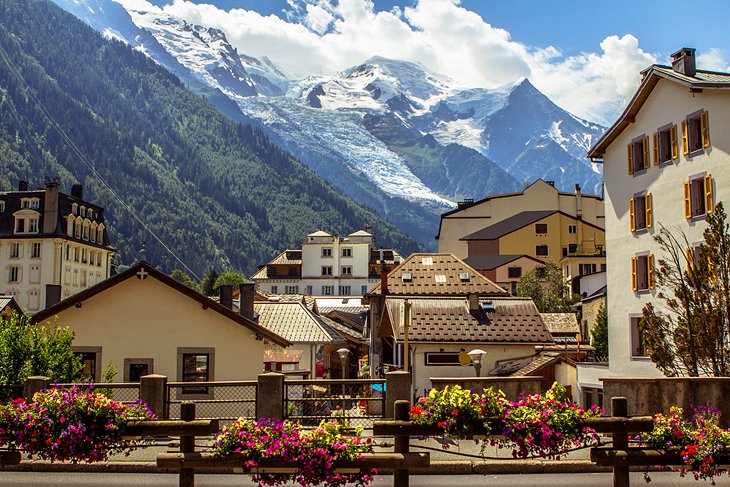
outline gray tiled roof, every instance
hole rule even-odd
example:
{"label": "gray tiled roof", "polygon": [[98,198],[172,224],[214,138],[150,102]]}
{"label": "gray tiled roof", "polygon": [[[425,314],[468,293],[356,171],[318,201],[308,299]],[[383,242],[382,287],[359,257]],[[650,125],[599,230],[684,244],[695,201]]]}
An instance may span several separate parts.
{"label": "gray tiled roof", "polygon": [[577,317],[575,313],[541,313],[543,321],[552,334],[567,334],[571,333],[574,335],[580,333]]}
{"label": "gray tiled roof", "polygon": [[492,255],[478,255],[467,257],[464,261],[471,266],[479,270],[492,270],[507,264],[523,257],[530,259],[537,262],[542,262],[533,257],[523,254],[504,255],[494,254]]}
{"label": "gray tiled roof", "polygon": [[293,343],[344,343],[344,341],[334,330],[319,319],[301,303],[273,302],[254,302],[254,308],[258,316],[258,324],[285,338]]}
{"label": "gray tiled roof", "polygon": [[493,240],[509,234],[530,224],[539,221],[559,211],[557,210],[541,210],[537,211],[524,211],[489,226],[478,231],[461,238],[460,240],[466,241],[471,240]]}

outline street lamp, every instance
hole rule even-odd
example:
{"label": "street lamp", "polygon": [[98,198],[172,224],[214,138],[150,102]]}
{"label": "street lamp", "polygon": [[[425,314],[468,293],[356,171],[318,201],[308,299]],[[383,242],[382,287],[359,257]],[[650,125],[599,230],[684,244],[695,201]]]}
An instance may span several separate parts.
{"label": "street lamp", "polygon": [[477,378],[480,376],[482,361],[486,355],[485,351],[480,349],[476,349],[469,352],[468,353],[474,365]]}
{"label": "street lamp", "polygon": [[339,356],[341,361],[342,377],[343,381],[342,388],[342,394],[343,402],[342,406],[344,411],[346,405],[344,402],[346,387],[344,381],[345,377],[346,363],[348,356],[351,353],[349,349],[343,347],[343,348],[336,350]]}

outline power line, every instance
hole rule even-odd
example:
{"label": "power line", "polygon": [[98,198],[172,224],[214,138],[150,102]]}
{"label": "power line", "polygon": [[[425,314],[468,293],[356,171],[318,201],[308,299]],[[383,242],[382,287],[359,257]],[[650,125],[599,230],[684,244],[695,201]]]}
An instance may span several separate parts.
{"label": "power line", "polygon": [[102,184],[119,202],[143,228],[147,232],[195,278],[200,281],[199,276],[169,247],[158,236],[117,193],[112,187],[95,168],[67,134],[49,111],[48,111],[18,70],[1,44],[0,45],[0,54],[7,65],[11,73],[20,82],[25,93],[31,97],[37,107],[51,125],[59,134],[73,152],[81,161]]}

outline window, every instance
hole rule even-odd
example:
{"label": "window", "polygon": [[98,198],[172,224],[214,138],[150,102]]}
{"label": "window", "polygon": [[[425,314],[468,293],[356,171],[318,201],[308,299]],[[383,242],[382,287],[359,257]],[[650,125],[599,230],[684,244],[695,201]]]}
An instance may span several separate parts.
{"label": "window", "polygon": [[322,266],[322,276],[332,276],[332,266]]}
{"label": "window", "polygon": [[[179,382],[206,382],[214,380],[214,375],[215,349],[211,348],[193,348],[181,347],[177,350],[178,354],[177,373]],[[187,386],[182,388],[181,393],[185,395],[209,395],[209,388],[206,386]]]}
{"label": "window", "polygon": [[100,225],[97,231],[97,243],[101,244],[103,243],[104,227]]}
{"label": "window", "polygon": [[333,295],[333,286],[329,285],[325,285],[321,287],[322,293],[322,295],[327,296]]}
{"label": "window", "polygon": [[307,285],[306,288],[306,294],[310,296],[313,294],[313,286],[311,285]]}
{"label": "window", "polygon": [[536,234],[547,234],[548,232],[548,225],[545,223],[539,223],[535,224],[535,230]]}
{"label": "window", "polygon": [[653,134],[654,150],[654,164],[657,165],[669,162],[678,157],[677,132],[677,126],[671,124],[661,128]]}
{"label": "window", "polygon": [[577,225],[571,224],[572,225],[568,225],[568,233],[571,234],[577,234]]}
{"label": "window", "polygon": [[30,207],[30,200],[26,199],[22,199],[21,202],[21,208],[25,209]]}
{"label": "window", "polygon": [[350,296],[351,294],[351,286],[349,285],[339,286],[339,295],[344,296]]}
{"label": "window", "polygon": [[688,116],[682,123],[682,151],[685,156],[701,150],[710,146],[709,121],[709,116],[707,111],[699,111]]}
{"label": "window", "polygon": [[631,350],[631,356],[636,357],[646,356],[646,354],[643,343],[643,338],[641,330],[640,322],[642,318],[642,315],[630,315]]}
{"label": "window", "polygon": [[154,360],[150,358],[124,358],[124,382],[139,382],[141,377],[154,373],[154,367],[153,369]]}
{"label": "window", "polygon": [[292,277],[296,277],[299,275],[299,271],[297,267],[289,267],[288,270],[288,276]]}
{"label": "window", "polygon": [[10,258],[19,258],[20,254],[21,244],[17,242],[14,242],[10,244]]}
{"label": "window", "polygon": [[714,208],[713,181],[710,174],[694,178],[684,182],[684,211],[686,219],[705,215],[713,212]]}
{"label": "window", "polygon": [[30,208],[34,209],[38,209],[40,205],[40,201],[38,198],[34,198],[30,200]]}
{"label": "window", "polygon": [[87,283],[87,272],[86,270],[82,270],[80,274],[80,283],[81,287],[86,287]]}
{"label": "window", "polygon": [[15,223],[15,233],[25,233],[25,227],[26,229],[25,223],[25,219],[23,218],[17,218]]}
{"label": "window", "polygon": [[341,275],[344,276],[352,276],[352,266],[342,266],[341,271]]}
{"label": "window", "polygon": [[82,363],[82,376],[88,380],[99,383],[101,380],[101,359],[102,347],[73,346],[72,349],[76,355],[80,356]]}
{"label": "window", "polygon": [[591,264],[580,264],[579,267],[579,275],[586,275],[595,273],[597,269],[597,265],[595,263]]}
{"label": "window", "polygon": [[38,233],[39,229],[39,222],[38,218],[31,218],[29,219],[28,220],[28,233]]}
{"label": "window", "polygon": [[78,239],[81,238],[81,232],[82,224],[80,219],[79,219],[75,222],[75,226],[74,237]]}
{"label": "window", "polygon": [[31,249],[32,249],[31,253],[31,257],[34,258],[40,258],[41,256],[41,242],[33,242],[31,245]]}
{"label": "window", "polygon": [[0,212],[4,212],[5,210],[5,201],[0,201]]}
{"label": "window", "polygon": [[342,247],[342,257],[352,257],[352,248],[348,247],[344,247],[343,249]]}
{"label": "window", "polygon": [[39,284],[40,282],[40,265],[36,264],[30,266],[30,271],[29,282],[33,284]]}
{"label": "window", "polygon": [[330,247],[323,247],[322,250],[322,257],[328,258],[332,257],[332,248]]}
{"label": "window", "polygon": [[649,139],[645,136],[641,136],[627,145],[628,170],[629,176],[648,169],[649,165]]}
{"label": "window", "polygon": [[291,286],[285,286],[285,293],[288,294],[298,294],[299,292],[299,290],[298,285],[295,285]]}
{"label": "window", "polygon": [[651,254],[644,254],[642,255],[633,256],[631,261],[632,269],[632,288],[634,292],[654,289],[654,256]]}
{"label": "window", "polygon": [[21,281],[20,280],[20,267],[18,266],[11,266],[10,265],[9,270],[8,282],[12,283]]}
{"label": "window", "polygon": [[583,393],[583,397],[584,401],[583,404],[586,409],[594,405],[598,406],[599,408],[603,408],[603,389],[587,387],[582,388]]}
{"label": "window", "polygon": [[629,203],[630,223],[630,231],[634,232],[653,227],[652,193],[645,193],[643,194],[638,194],[631,198]]}
{"label": "window", "polygon": [[367,293],[368,291],[368,286],[366,285],[362,285],[361,288],[361,294],[363,295]]}
{"label": "window", "polygon": [[278,286],[276,285],[272,285],[271,288],[271,293],[274,294],[278,294]]}
{"label": "window", "polygon": [[514,267],[508,267],[508,277],[511,278],[520,278],[522,275],[522,268],[517,266],[512,266]]}
{"label": "window", "polygon": [[40,306],[40,291],[37,289],[33,289],[28,291],[28,310],[39,310]]}
{"label": "window", "polygon": [[74,256],[74,260],[75,262],[79,262],[79,251],[78,247],[74,247],[73,252]]}
{"label": "window", "polygon": [[85,264],[88,263],[87,256],[87,249],[83,248],[81,250],[81,262]]}
{"label": "window", "polygon": [[548,245],[537,245],[535,248],[535,252],[537,256],[547,256],[549,253],[548,249]]}
{"label": "window", "polygon": [[425,355],[425,365],[432,366],[460,366],[461,364],[459,360],[460,352],[426,352]]}

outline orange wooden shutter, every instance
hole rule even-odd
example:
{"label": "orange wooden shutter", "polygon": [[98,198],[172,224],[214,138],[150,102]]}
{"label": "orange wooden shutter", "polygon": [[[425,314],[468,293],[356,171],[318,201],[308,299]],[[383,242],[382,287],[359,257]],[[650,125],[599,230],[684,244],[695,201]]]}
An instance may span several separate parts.
{"label": "orange wooden shutter", "polygon": [[677,130],[677,126],[673,125],[670,130],[671,148],[671,155],[672,159],[678,158],[678,153]]}
{"label": "orange wooden shutter", "polygon": [[653,136],[653,147],[654,165],[659,165],[660,161],[659,154],[660,154],[659,147],[659,137],[658,133],[654,133]]}
{"label": "orange wooden shutter", "polygon": [[707,174],[704,179],[705,199],[705,212],[708,214],[713,213],[714,209],[713,186],[713,182],[711,174]]}
{"label": "orange wooden shutter", "polygon": [[632,198],[630,198],[629,206],[630,214],[630,232],[634,232],[636,227],[635,222],[636,222],[635,217],[635,200],[632,196]]}
{"label": "orange wooden shutter", "polygon": [[691,208],[691,202],[690,181],[684,181],[684,208],[685,218],[688,219],[692,217]]}
{"label": "orange wooden shutter", "polygon": [[688,131],[688,124],[687,120],[683,120],[681,124],[682,130],[682,153],[685,155],[689,154]]}
{"label": "orange wooden shutter", "polygon": [[702,142],[703,148],[708,148],[710,145],[709,121],[709,116],[707,110],[701,114],[702,136]]}
{"label": "orange wooden shutter", "polygon": [[648,136],[642,140],[643,158],[643,169],[647,170],[650,166],[650,153],[649,140]]}
{"label": "orange wooden shutter", "polygon": [[654,258],[653,254],[649,254],[647,258],[647,265],[648,285],[649,289],[655,289],[655,281],[654,262]]}
{"label": "orange wooden shutter", "polygon": [[632,145],[630,142],[627,146],[628,169],[628,175],[633,175],[634,173],[633,158],[633,154]]}
{"label": "orange wooden shutter", "polygon": [[635,256],[634,255],[631,259],[632,273],[632,289],[634,292],[638,290],[637,269],[637,260]]}
{"label": "orange wooden shutter", "polygon": [[645,199],[645,223],[647,228],[651,228],[653,225],[653,221],[652,194],[647,192]]}

